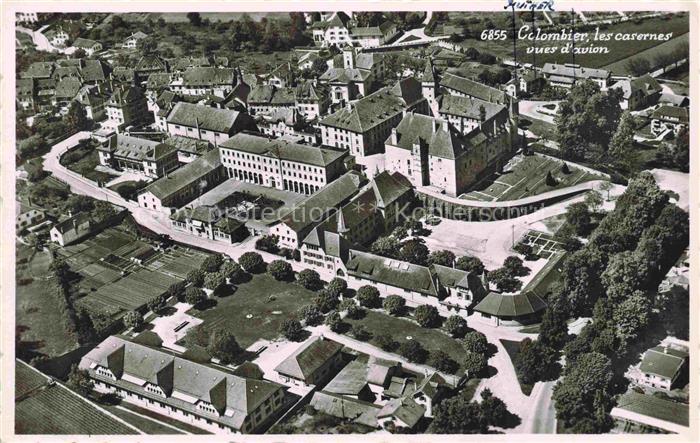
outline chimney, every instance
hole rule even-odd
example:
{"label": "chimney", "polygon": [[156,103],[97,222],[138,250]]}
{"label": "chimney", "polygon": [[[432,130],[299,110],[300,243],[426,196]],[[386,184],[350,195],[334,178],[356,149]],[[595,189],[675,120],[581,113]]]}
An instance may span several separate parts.
{"label": "chimney", "polygon": [[390,143],[393,145],[397,145],[398,141],[398,137],[396,127],[392,127],[391,132],[390,139]]}
{"label": "chimney", "polygon": [[668,354],[668,346],[664,346],[663,348],[664,352],[664,354]]}

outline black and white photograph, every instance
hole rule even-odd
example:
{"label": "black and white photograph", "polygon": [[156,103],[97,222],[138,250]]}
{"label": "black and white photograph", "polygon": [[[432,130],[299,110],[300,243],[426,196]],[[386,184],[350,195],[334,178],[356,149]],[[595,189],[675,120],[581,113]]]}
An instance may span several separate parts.
{"label": "black and white photograph", "polygon": [[307,441],[302,434],[332,434],[333,441],[444,441],[440,434],[509,434],[512,441],[552,434],[594,434],[631,441],[643,434],[673,434],[678,442],[698,439],[698,367],[689,355],[699,349],[691,303],[691,212],[696,215],[698,176],[691,180],[690,138],[698,146],[694,97],[698,86],[698,5],[694,2],[587,3],[546,0],[478,2],[419,3],[384,9],[382,3],[328,3],[329,11],[297,1],[279,4],[102,2],[42,5],[8,1],[3,12],[3,265],[3,440],[12,441],[120,441],[127,436],[205,437],[239,441]]}

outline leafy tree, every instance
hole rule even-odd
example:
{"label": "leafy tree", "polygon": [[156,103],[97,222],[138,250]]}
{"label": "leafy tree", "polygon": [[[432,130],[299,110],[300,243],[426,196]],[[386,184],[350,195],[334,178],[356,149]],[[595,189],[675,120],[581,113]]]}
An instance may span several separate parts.
{"label": "leafy tree", "polygon": [[411,362],[418,363],[424,363],[427,357],[427,352],[421,344],[415,340],[408,340],[408,341],[401,343],[398,350],[399,354]]}
{"label": "leafy tree", "polygon": [[488,280],[496,285],[499,291],[506,292],[516,292],[522,288],[522,282],[514,276],[510,270],[504,267],[491,271],[488,275]]}
{"label": "leafy tree", "polygon": [[440,371],[451,374],[454,374],[457,370],[459,366],[457,362],[452,359],[447,353],[441,350],[435,350],[430,353],[428,360],[428,365]]}
{"label": "leafy tree", "polygon": [[463,256],[456,260],[455,267],[458,269],[472,273],[476,275],[480,275],[484,272],[485,268],[482,262],[478,257],[472,256]]}
{"label": "leafy tree", "polygon": [[483,423],[481,419],[481,406],[477,403],[471,401],[464,390],[460,394],[444,400],[435,407],[433,420],[428,428],[428,432],[434,434],[468,434],[485,433],[489,429],[483,429]]}
{"label": "leafy tree", "polygon": [[347,281],[339,277],[334,277],[328,284],[326,289],[329,293],[338,297],[342,296],[348,288]]}
{"label": "leafy tree", "polygon": [[545,179],[545,184],[548,186],[552,187],[557,185],[557,181],[553,176],[551,172],[552,171],[547,171],[547,173]]}
{"label": "leafy tree", "polygon": [[279,332],[286,338],[291,341],[298,341],[302,337],[303,329],[302,325],[298,320],[294,319],[285,319],[280,326]]}
{"label": "leafy tree", "polygon": [[220,271],[225,278],[231,279],[235,279],[239,274],[242,270],[241,266],[237,262],[232,260],[229,260],[224,262],[221,266]]}
{"label": "leafy tree", "polygon": [[194,269],[190,271],[189,271],[186,277],[186,280],[194,286],[201,287],[204,281],[204,273],[202,270],[198,269]]}
{"label": "leafy tree", "polygon": [[266,251],[272,253],[276,253],[279,249],[279,237],[275,235],[264,235],[255,241],[255,249]]}
{"label": "leafy tree", "polygon": [[566,296],[568,304],[571,308],[573,313],[584,314],[591,311],[595,302],[602,293],[603,288],[600,282],[600,275],[604,266],[602,262],[603,258],[600,253],[588,248],[575,252],[564,262],[563,271],[563,294]]}
{"label": "leafy tree", "polygon": [[549,380],[555,378],[558,374],[559,365],[557,361],[558,359],[558,353],[553,349],[547,346],[539,340],[534,342],[529,339],[526,339],[521,342],[518,354],[514,361],[514,365],[519,379],[526,384],[533,384],[539,381]]}
{"label": "leafy tree", "polygon": [[220,360],[224,364],[228,364],[235,360],[240,354],[242,350],[232,332],[227,329],[221,328],[212,330],[209,340],[207,350],[211,356]]}
{"label": "leafy tree", "polygon": [[351,332],[354,338],[361,341],[365,341],[369,340],[372,336],[372,335],[363,325],[357,324],[352,327]]}
{"label": "leafy tree", "polygon": [[221,272],[212,272],[205,275],[204,281],[204,287],[214,292],[221,288],[226,282],[225,278]]}
{"label": "leafy tree", "polygon": [[394,258],[399,258],[401,245],[395,237],[391,236],[386,236],[384,237],[380,237],[372,243],[370,249],[373,254],[380,255],[385,257]]}
{"label": "leafy tree", "polygon": [[481,392],[482,400],[480,404],[481,408],[482,426],[494,425],[503,427],[504,421],[505,423],[510,414],[504,401],[497,397],[493,396],[492,392],[487,388]]}
{"label": "leafy tree", "polygon": [[488,350],[488,342],[484,334],[477,331],[473,331],[466,334],[462,340],[463,345],[467,351],[468,351],[480,354],[485,354]]}
{"label": "leafy tree", "polygon": [[678,133],[674,142],[670,147],[670,152],[669,159],[672,166],[674,166],[683,172],[689,172],[689,166],[690,162],[689,153],[690,152],[689,145],[689,134],[688,129],[684,128]]}
{"label": "leafy tree", "polygon": [[619,340],[623,343],[630,343],[638,339],[641,333],[649,324],[651,312],[649,299],[640,291],[635,291],[625,300],[613,308],[613,320]]}
{"label": "leafy tree", "polygon": [[185,291],[185,301],[189,304],[195,306],[207,300],[206,294],[200,289],[196,287],[190,286]]}
{"label": "leafy tree", "polygon": [[429,250],[422,239],[409,239],[403,243],[400,249],[400,254],[402,259],[411,263],[421,265],[425,265],[427,262],[429,254]]}
{"label": "leafy tree", "polygon": [[319,274],[315,270],[309,269],[305,269],[297,274],[297,282],[305,288],[311,290],[315,290],[320,289],[323,285]]}
{"label": "leafy tree", "polygon": [[85,130],[89,128],[89,123],[86,111],[83,105],[76,101],[72,101],[69,106],[68,111],[64,118],[65,124],[67,125],[69,132],[76,132]]}
{"label": "leafy tree", "polygon": [[434,306],[428,305],[419,305],[415,310],[413,316],[420,326],[430,328],[438,326],[440,322],[440,316],[437,310]]}
{"label": "leafy tree", "polygon": [[459,338],[463,337],[467,333],[468,329],[467,321],[462,317],[458,315],[453,315],[448,317],[444,324],[445,329],[452,337]]}
{"label": "leafy tree", "polygon": [[242,254],[239,259],[239,264],[246,272],[251,273],[256,273],[260,271],[264,265],[264,261],[262,256],[258,252],[249,251]]}
{"label": "leafy tree", "polygon": [[464,366],[466,374],[468,378],[475,378],[485,370],[488,365],[486,356],[483,354],[470,351],[467,351],[464,356],[463,366]]}
{"label": "leafy tree", "polygon": [[88,371],[79,369],[77,365],[73,364],[66,383],[68,387],[82,396],[87,397],[92,391],[94,387],[94,383],[90,377]]}
{"label": "leafy tree", "polygon": [[213,254],[215,255],[210,255],[203,261],[201,267],[200,265],[200,270],[205,273],[210,273],[217,272],[220,268],[224,261],[222,254]]}
{"label": "leafy tree", "polygon": [[573,226],[577,235],[586,235],[590,229],[591,223],[591,216],[588,205],[584,202],[576,202],[568,206],[566,211],[565,218],[566,222],[572,226]]}
{"label": "leafy tree", "polygon": [[402,240],[408,237],[408,230],[403,226],[397,226],[392,232],[391,236],[397,239],[398,240]]}
{"label": "leafy tree", "polygon": [[634,118],[629,111],[624,111],[621,116],[616,132],[613,134],[608,151],[610,157],[618,164],[626,164],[632,151],[634,141],[635,127]]}
{"label": "leafy tree", "polygon": [[621,301],[634,291],[644,287],[648,278],[648,269],[645,262],[641,254],[631,251],[625,251],[612,256],[606,269],[601,276],[603,284],[606,288],[608,297],[614,301]]}
{"label": "leafy tree", "polygon": [[649,59],[639,56],[641,57],[636,57],[629,60],[626,65],[628,70],[635,76],[642,76],[649,72],[652,68]]}
{"label": "leafy tree", "polygon": [[269,274],[279,281],[287,281],[292,279],[294,274],[291,264],[284,260],[273,260],[268,266],[267,270]]}
{"label": "leafy tree", "polygon": [[396,349],[398,343],[388,334],[375,335],[374,340],[375,344],[385,351],[390,352]]}
{"label": "leafy tree", "polygon": [[371,309],[381,306],[381,300],[379,292],[374,286],[364,285],[357,290],[356,297],[360,303],[360,305]]}
{"label": "leafy tree", "polygon": [[124,325],[128,328],[137,329],[142,326],[144,322],[144,318],[139,312],[135,311],[129,311],[124,315],[123,320]]}
{"label": "leafy tree", "polygon": [[365,310],[359,306],[354,303],[353,304],[348,306],[346,310],[347,312],[347,317],[353,319],[358,319],[362,318],[365,313]]}
{"label": "leafy tree", "polygon": [[448,267],[453,267],[455,260],[455,254],[448,250],[441,250],[437,251],[431,252],[428,258],[428,264],[436,264]]}
{"label": "leafy tree", "polygon": [[188,14],[187,12],[187,17],[191,25],[192,25],[196,27],[200,27],[202,24],[202,20],[200,14],[196,12],[189,12]]}
{"label": "leafy tree", "polygon": [[565,99],[560,102],[555,120],[557,128],[557,139],[565,156],[572,159],[598,159],[605,151],[609,145],[611,137],[617,128],[621,112],[620,103],[620,93],[616,91],[605,93],[601,92],[597,84],[590,80],[576,82]]}
{"label": "leafy tree", "polygon": [[323,315],[316,305],[306,305],[300,309],[300,315],[304,320],[307,326],[315,326],[321,323],[323,319]]}
{"label": "leafy tree", "polygon": [[319,291],[314,299],[314,304],[321,312],[326,313],[337,308],[339,303],[339,299],[331,294],[325,290]]}
{"label": "leafy tree", "polygon": [[391,315],[400,315],[404,311],[405,305],[405,299],[398,295],[390,295],[384,299],[382,305],[383,309],[387,311]]}
{"label": "leafy tree", "polygon": [[603,199],[599,191],[594,190],[590,190],[586,195],[584,201],[588,208],[592,213],[596,213],[603,205]]}
{"label": "leafy tree", "polygon": [[554,304],[550,303],[544,313],[542,319],[540,326],[540,332],[539,339],[542,343],[555,349],[561,349],[568,337],[567,314],[565,309],[561,303]]}
{"label": "leafy tree", "polygon": [[503,267],[509,271],[512,275],[517,276],[524,276],[530,273],[529,269],[523,265],[523,260],[516,256],[508,256],[504,261]]}
{"label": "leafy tree", "polygon": [[324,322],[330,329],[331,331],[335,332],[339,331],[343,323],[341,317],[337,311],[332,311],[328,313]]}

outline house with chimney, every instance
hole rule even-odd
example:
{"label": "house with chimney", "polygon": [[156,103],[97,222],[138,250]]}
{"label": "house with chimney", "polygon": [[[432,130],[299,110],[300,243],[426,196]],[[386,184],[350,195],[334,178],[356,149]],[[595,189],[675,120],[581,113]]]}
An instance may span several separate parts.
{"label": "house with chimney", "polygon": [[88,212],[80,212],[56,224],[50,229],[50,240],[62,246],[66,246],[74,243],[92,234],[96,228],[97,224]]}
{"label": "house with chimney", "polygon": [[120,171],[140,173],[149,178],[158,178],[179,167],[178,156],[178,151],[176,147],[168,144],[143,138],[140,138],[122,134],[113,134],[104,142],[97,147],[100,164]]}
{"label": "house with chimney", "polygon": [[120,336],[110,336],[81,358],[79,368],[86,371],[93,382],[95,392],[116,394],[121,400],[145,409],[217,434],[245,434],[259,432],[271,423],[271,418],[277,415],[286,405],[284,400],[285,390],[284,386],[270,381],[237,375],[225,368],[192,361],[166,351],[130,341]]}

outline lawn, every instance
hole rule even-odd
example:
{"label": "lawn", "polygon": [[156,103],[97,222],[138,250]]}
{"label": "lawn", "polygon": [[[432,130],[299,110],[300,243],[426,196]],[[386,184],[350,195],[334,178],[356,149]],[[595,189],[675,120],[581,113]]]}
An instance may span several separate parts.
{"label": "lawn", "polygon": [[556,140],[556,125],[543,120],[527,117],[521,117],[519,120],[519,127],[530,131],[537,136],[549,140]]}
{"label": "lawn", "polygon": [[[647,58],[654,67],[656,54],[674,51],[673,50],[683,43],[688,44],[688,33],[677,36],[665,42],[629,56],[614,63],[608,65],[603,68],[610,71],[615,75],[635,75],[629,71],[627,64],[630,59],[639,58]],[[660,69],[662,67],[657,65],[656,69]]]}
{"label": "lawn", "polygon": [[[602,177],[574,167],[569,167],[569,173],[562,171],[562,161],[537,155],[527,156],[520,155],[513,158],[504,168],[504,172],[490,177],[477,185],[475,190],[461,196],[462,199],[484,201],[502,201],[515,200],[536,195],[557,189],[561,189],[592,180],[600,180]],[[548,170],[557,182],[556,185],[551,186],[546,183],[546,178]]]}
{"label": "lawn", "polygon": [[[503,345],[510,358],[512,363],[515,364],[515,361],[519,352],[521,342],[512,341],[508,340],[500,339],[501,344]],[[534,385],[522,383],[518,377],[521,390],[526,396],[529,396],[534,386]]]}
{"label": "lawn", "polygon": [[439,329],[424,328],[413,322],[405,319],[391,316],[375,311],[368,310],[363,318],[357,320],[348,318],[343,320],[351,325],[362,325],[375,337],[379,335],[386,334],[392,337],[392,339],[399,343],[406,342],[408,336],[419,343],[427,350],[441,350],[445,352],[460,365],[460,370],[464,369],[462,365],[465,351],[461,343],[457,340],[451,337]]}
{"label": "lawn", "polygon": [[[48,274],[48,267],[51,261],[49,254],[45,252],[38,252],[33,256],[32,260],[25,264],[17,263],[17,281],[24,279],[32,279],[31,283],[16,286],[16,326],[18,333],[21,333],[21,343],[27,350],[31,350],[45,354],[51,357],[59,356],[77,347],[76,339],[65,329],[65,323],[58,304],[53,296],[47,292],[46,283],[43,279]],[[18,258],[22,257],[29,258],[31,253],[29,248],[18,243]]]}
{"label": "lawn", "polygon": [[184,432],[179,432],[171,428],[135,414],[115,406],[104,406],[108,411],[118,417],[149,435],[172,434],[184,434]]}
{"label": "lawn", "polygon": [[280,282],[266,274],[252,275],[251,281],[240,284],[232,295],[216,299],[217,303],[215,307],[200,311],[192,308],[188,313],[204,320],[203,326],[208,329],[222,327],[229,329],[235,336],[241,347],[246,348],[260,339],[273,340],[279,336],[279,327],[285,319],[296,318],[296,312],[303,306],[311,304],[316,294],[296,284],[288,282]]}
{"label": "lawn", "polygon": [[[122,407],[139,414],[152,418],[156,420],[170,425],[187,432],[194,434],[206,435],[212,433],[205,430],[181,421],[159,414],[148,409],[144,408],[125,402],[121,402]],[[170,428],[164,426],[160,426],[155,423],[151,422],[153,427],[150,429],[155,429],[156,426],[160,428],[168,429],[168,432],[157,432],[162,434],[164,433],[175,434],[176,432]]]}
{"label": "lawn", "polygon": [[347,419],[343,419],[318,411],[310,414],[302,407],[299,411],[285,418],[285,420],[272,427],[266,434],[367,434],[376,430],[360,423],[359,424]]}
{"label": "lawn", "polygon": [[[93,149],[91,151],[76,161],[65,164],[62,158],[60,162],[70,170],[75,172],[97,183],[105,183],[113,179],[115,176],[104,172],[95,170],[95,168],[100,164],[98,152]],[[76,150],[81,148],[75,148]]]}

